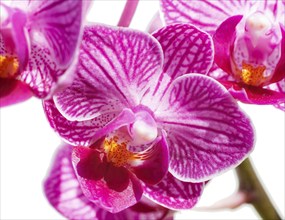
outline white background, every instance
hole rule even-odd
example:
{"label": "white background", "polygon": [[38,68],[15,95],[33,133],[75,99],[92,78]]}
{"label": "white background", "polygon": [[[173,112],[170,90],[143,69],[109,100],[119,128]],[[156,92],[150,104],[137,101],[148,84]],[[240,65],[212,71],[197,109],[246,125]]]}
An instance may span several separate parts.
{"label": "white background", "polygon": [[[0,219],[65,219],[60,215],[49,205],[43,194],[42,184],[57,146],[60,144],[60,139],[51,129],[44,115],[42,108],[41,101],[33,98],[23,103],[1,109],[1,196],[1,200]],[[256,144],[255,149],[251,156],[257,171],[272,199],[282,216],[284,216],[284,146],[284,122],[285,116],[283,112],[271,106],[260,106],[246,105],[240,104],[244,110],[251,118],[255,126],[256,132]],[[217,201],[230,195],[235,192],[237,186],[235,174],[232,170],[210,181],[206,188],[197,206],[199,207],[209,206]],[[225,210],[212,212],[198,211],[194,208],[193,210],[181,212],[176,215],[176,219],[260,219],[255,212],[249,205],[244,205],[239,208],[234,210]],[[124,1],[95,1],[93,6],[88,15],[88,20],[94,22],[99,22],[107,24],[116,25],[124,5]],[[141,0],[139,6],[132,23],[130,27],[141,30],[145,30],[149,22],[159,7],[158,1],[151,1]]]}

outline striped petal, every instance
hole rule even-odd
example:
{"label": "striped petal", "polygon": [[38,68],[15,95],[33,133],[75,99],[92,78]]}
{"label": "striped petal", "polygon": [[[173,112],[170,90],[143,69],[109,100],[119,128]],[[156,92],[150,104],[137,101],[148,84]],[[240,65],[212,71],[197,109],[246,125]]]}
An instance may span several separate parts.
{"label": "striped petal", "polygon": [[[137,178],[130,173],[129,174],[130,181],[128,183],[127,187],[122,190],[118,191],[113,189],[110,189],[104,179],[98,180],[93,180],[82,177],[77,173],[77,169],[75,169],[76,174],[83,192],[87,199],[93,202],[98,206],[110,212],[115,213],[119,212],[137,203],[141,198],[143,191],[141,184]],[[92,149],[84,147],[77,147],[73,149],[72,158],[73,166],[77,167],[78,163],[84,158],[89,155]],[[106,178],[106,173],[105,172],[105,179],[107,178],[110,182],[109,175]]]}
{"label": "striped petal", "polygon": [[31,1],[28,7],[28,12],[29,20],[31,28],[31,34],[32,40],[37,42],[42,45],[48,44],[48,47],[52,49],[51,52],[53,59],[60,68],[66,68],[70,64],[77,46],[78,45],[81,32],[82,14],[83,4],[81,0],[77,1],[71,0],[55,0],[51,1]]}
{"label": "striped petal", "polygon": [[48,200],[53,207],[60,213],[64,216],[69,219],[96,219],[99,208],[93,203],[88,200],[84,195],[81,189],[73,168],[71,160],[72,146],[66,145],[60,147],[56,154],[52,165],[49,173],[44,183],[44,192]]}
{"label": "striped petal", "polygon": [[179,210],[192,208],[197,202],[203,190],[204,183],[189,183],[180,181],[174,177],[169,173],[168,173],[166,177],[159,183],[153,186],[147,185],[144,188],[144,195],[148,198],[161,205],[168,208],[173,209]]}
{"label": "striped petal", "polygon": [[[284,79],[276,83],[269,85],[269,88],[273,90],[274,91],[276,91],[284,95],[285,93],[285,81]],[[284,111],[285,111],[285,101],[284,101],[282,102],[281,102],[275,105],[278,108]]]}
{"label": "striped petal", "polygon": [[167,0],[161,0],[161,5],[164,18],[167,24],[180,23],[190,23],[202,29],[212,35],[218,26],[223,21],[227,18],[231,16],[239,14],[243,14],[253,7],[257,7],[259,1],[237,0],[222,0],[218,1],[208,0],[199,1],[195,0],[183,0],[179,1]]}
{"label": "striped petal", "polygon": [[183,181],[199,182],[208,180],[217,174],[225,171],[239,164],[249,154],[253,147],[254,136],[253,128],[249,119],[239,108],[236,102],[223,86],[212,79],[202,75],[190,74],[192,75],[185,75],[176,79],[171,86],[165,99],[156,113],[158,122],[168,134],[167,138],[170,151],[170,172],[177,178]]}
{"label": "striped petal", "polygon": [[154,33],[153,36],[158,40],[162,47],[164,54],[164,64],[163,71],[170,75],[172,79],[174,79],[184,74],[191,73],[197,73],[206,74],[209,70],[212,65],[214,52],[213,49],[213,44],[210,36],[206,33],[198,29],[194,26],[189,24],[173,24],[175,25],[170,25],[163,28]]}
{"label": "striped petal", "polygon": [[3,10],[7,15],[2,21],[2,16],[1,19],[0,40],[1,48],[1,55],[13,55],[17,57],[19,62],[19,71],[22,71],[25,67],[28,61],[29,57],[29,41],[27,32],[26,27],[27,18],[26,14],[22,11],[18,9],[14,9],[7,6],[0,2],[1,15]]}
{"label": "striped petal", "polygon": [[69,121],[61,115],[57,109],[52,101],[44,101],[43,105],[44,107],[45,113],[49,122],[51,126],[64,140],[73,145],[78,146],[88,146],[93,143],[94,137],[97,131],[103,127],[112,120],[119,114],[115,112],[104,114],[91,120],[83,121]]}
{"label": "striped petal", "polygon": [[144,33],[124,28],[118,28],[99,25],[87,27],[85,29],[80,51],[79,64],[77,70],[77,75],[72,85],[64,91],[55,96],[55,102],[58,108],[63,115],[70,120],[84,120],[92,118],[104,113],[114,111],[120,111],[124,108],[130,108],[139,104],[142,98],[148,94],[150,89],[157,83],[161,71],[162,61],[162,53],[159,43],[149,35]]}
{"label": "striped petal", "polygon": [[29,86],[35,95],[40,98],[44,98],[50,94],[57,84],[59,78],[65,71],[65,69],[59,69],[55,62],[52,58],[51,54],[51,50],[47,48],[40,47],[36,44],[32,44],[31,49],[30,58],[26,67],[20,74],[20,79]]}
{"label": "striped petal", "polygon": [[242,87],[238,84],[234,82],[227,82],[221,81],[221,82],[228,90],[234,98],[242,102],[250,104],[267,105],[274,105],[278,108],[284,110],[284,106],[285,100],[285,94],[281,89],[283,79],[280,83],[272,84],[271,85],[266,87],[267,88],[256,87],[244,86]]}

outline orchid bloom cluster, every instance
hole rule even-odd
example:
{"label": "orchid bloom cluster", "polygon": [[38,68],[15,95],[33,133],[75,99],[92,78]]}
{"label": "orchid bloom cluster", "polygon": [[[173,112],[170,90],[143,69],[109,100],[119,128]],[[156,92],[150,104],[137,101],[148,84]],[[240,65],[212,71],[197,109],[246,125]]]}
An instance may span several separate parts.
{"label": "orchid bloom cluster", "polygon": [[10,5],[5,5],[5,3],[0,2],[1,16],[0,43],[0,83],[1,87],[0,92],[0,105],[5,106],[23,101],[34,95],[40,98],[46,98],[50,96],[60,87],[72,80],[72,74],[69,73],[77,62],[76,53],[81,37],[85,13],[87,8],[88,2],[79,0],[78,1],[70,0],[63,1],[59,0],[47,1],[32,1],[24,0],[22,1],[12,1]]}
{"label": "orchid bloom cluster", "polygon": [[[85,27],[79,54],[79,61],[72,85],[54,95],[53,100],[44,101],[44,109],[51,126],[65,141],[74,146],[72,153],[72,161],[78,181],[85,197],[99,208],[112,213],[119,213],[140,202],[143,196],[169,209],[179,210],[193,207],[202,193],[204,182],[242,162],[252,150],[254,138],[253,128],[249,119],[241,110],[233,98],[224,87],[209,77],[202,75],[207,73],[213,63],[213,44],[210,36],[192,25],[184,24],[171,25],[158,30],[153,36],[139,31],[97,24]],[[55,208],[61,210],[59,201]]]}
{"label": "orchid bloom cluster", "polygon": [[215,63],[219,69],[213,68],[209,75],[219,80],[232,94],[236,98],[241,101],[246,103],[263,104],[271,104],[285,111],[285,28],[284,24],[285,16],[285,3],[283,0],[269,1],[242,0],[232,1],[223,0],[219,1],[213,1],[209,0],[201,1],[189,0],[185,1],[165,0],[161,0],[162,14],[167,24],[178,23],[191,23],[213,35],[213,39],[215,48]]}
{"label": "orchid bloom cluster", "polygon": [[284,84],[285,68],[284,7],[285,1],[250,1],[243,0],[231,1],[161,0],[161,7],[166,25],[156,30],[152,34],[124,27],[117,27],[101,24],[87,24],[84,20],[91,1],[75,0],[65,0],[41,1],[25,0],[20,2],[14,1],[9,6],[1,2],[0,57],[0,88],[1,107],[25,100],[33,95],[43,100],[43,108],[49,124],[65,143],[58,149],[50,171],[44,182],[44,192],[51,205],[67,219],[173,219],[174,210],[190,209],[199,201],[206,183],[216,176],[236,167],[252,152],[255,140],[254,129],[249,118],[238,105],[237,100],[247,103],[270,104],[284,110],[285,92]]}

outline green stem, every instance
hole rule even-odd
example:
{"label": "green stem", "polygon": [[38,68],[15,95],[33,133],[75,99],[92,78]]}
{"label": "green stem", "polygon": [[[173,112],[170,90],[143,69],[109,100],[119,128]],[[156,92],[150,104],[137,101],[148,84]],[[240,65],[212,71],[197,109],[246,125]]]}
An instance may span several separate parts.
{"label": "green stem", "polygon": [[256,174],[249,158],[245,160],[236,168],[236,172],[239,180],[239,190],[248,193],[249,197],[247,202],[253,205],[253,206],[258,213],[261,217],[262,219],[267,220],[281,220],[281,218],[276,209],[272,203],[268,195],[262,185],[257,175]]}

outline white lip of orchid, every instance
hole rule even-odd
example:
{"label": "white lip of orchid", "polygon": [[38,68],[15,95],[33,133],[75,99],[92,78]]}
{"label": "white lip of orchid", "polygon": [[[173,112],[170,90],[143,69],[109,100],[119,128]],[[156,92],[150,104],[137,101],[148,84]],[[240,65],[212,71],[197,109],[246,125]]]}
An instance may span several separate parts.
{"label": "white lip of orchid", "polygon": [[139,119],[135,121],[131,127],[130,130],[131,135],[135,143],[135,144],[140,145],[151,143],[153,141],[157,138],[158,133],[156,124],[153,124],[151,125],[142,120]]}
{"label": "white lip of orchid", "polygon": [[255,12],[257,13],[254,13],[247,18],[245,24],[245,30],[248,32],[253,46],[256,47],[258,43],[260,38],[264,37],[267,33],[272,27],[272,24],[268,17],[264,15],[264,14],[260,12]]}

